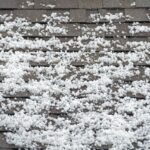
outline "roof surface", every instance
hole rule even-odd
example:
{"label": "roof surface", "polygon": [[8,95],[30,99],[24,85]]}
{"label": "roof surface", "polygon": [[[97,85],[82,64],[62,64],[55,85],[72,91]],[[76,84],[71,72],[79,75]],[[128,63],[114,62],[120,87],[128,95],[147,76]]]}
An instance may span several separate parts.
{"label": "roof surface", "polygon": [[50,150],[150,150],[150,44],[150,0],[27,0],[0,0],[0,107],[0,150],[10,150],[24,148]]}

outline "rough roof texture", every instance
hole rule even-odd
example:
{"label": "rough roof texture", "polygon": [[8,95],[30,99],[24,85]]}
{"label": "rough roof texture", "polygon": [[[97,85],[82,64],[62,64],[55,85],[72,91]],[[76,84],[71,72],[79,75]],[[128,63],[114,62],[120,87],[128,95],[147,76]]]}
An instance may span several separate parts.
{"label": "rough roof texture", "polygon": [[23,148],[50,150],[150,150],[150,0],[27,0],[0,0],[0,104],[0,150],[9,150]]}

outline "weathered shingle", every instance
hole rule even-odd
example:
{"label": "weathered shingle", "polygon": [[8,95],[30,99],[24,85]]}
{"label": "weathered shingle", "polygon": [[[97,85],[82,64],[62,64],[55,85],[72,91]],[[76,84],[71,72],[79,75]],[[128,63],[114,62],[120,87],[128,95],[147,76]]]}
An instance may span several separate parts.
{"label": "weathered shingle", "polygon": [[34,8],[36,8],[41,9],[39,8],[46,9],[55,8],[56,6],[56,1],[54,0],[36,0]]}
{"label": "weathered shingle", "polygon": [[0,149],[3,150],[11,150],[16,148],[16,146],[8,144],[5,140],[5,136],[1,133],[0,134]]}
{"label": "weathered shingle", "polygon": [[29,21],[36,22],[42,22],[43,17],[42,16],[47,13],[46,12],[45,10],[16,10],[13,12],[14,18],[17,17],[21,17],[25,18]]}
{"label": "weathered shingle", "polygon": [[146,9],[125,9],[125,14],[127,18],[128,21],[149,21],[147,11]]}
{"label": "weathered shingle", "polygon": [[59,8],[70,8],[68,9],[73,8],[78,8],[78,1],[76,0],[56,0],[56,7]]}
{"label": "weathered shingle", "polygon": [[34,0],[27,0],[29,1],[25,0],[16,0],[17,2],[17,8],[22,9],[30,9],[28,8],[33,9],[34,7],[34,3],[35,5]]}
{"label": "weathered shingle", "polygon": [[136,0],[136,6],[139,7],[150,7],[150,0]]}
{"label": "weathered shingle", "polygon": [[106,8],[123,8],[123,1],[121,0],[103,0],[103,7]]}
{"label": "weathered shingle", "polygon": [[70,12],[70,18],[72,22],[86,22],[87,21],[87,17],[86,10],[84,9],[71,9]]}
{"label": "weathered shingle", "polygon": [[123,0],[124,6],[124,8],[132,8],[136,7],[136,3],[135,0]]}
{"label": "weathered shingle", "polygon": [[17,8],[17,0],[0,0],[0,9],[12,9]]}
{"label": "weathered shingle", "polygon": [[78,0],[79,6],[79,8],[94,9],[97,8],[102,8],[102,0]]}

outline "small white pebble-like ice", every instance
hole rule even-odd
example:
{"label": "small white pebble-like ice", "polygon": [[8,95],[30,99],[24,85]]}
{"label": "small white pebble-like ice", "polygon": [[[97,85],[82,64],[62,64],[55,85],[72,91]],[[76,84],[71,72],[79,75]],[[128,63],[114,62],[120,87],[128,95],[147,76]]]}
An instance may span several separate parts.
{"label": "small white pebble-like ice", "polygon": [[[43,15],[43,19],[47,24],[32,23],[23,18],[9,19],[12,17],[5,15],[0,18],[6,21],[0,25],[0,80],[2,79],[0,86],[0,127],[4,128],[11,132],[5,132],[6,141],[19,147],[31,148],[35,150],[41,147],[47,150],[90,150],[94,147],[98,149],[108,145],[111,150],[131,150],[136,146],[136,150],[146,150],[150,149],[150,87],[149,79],[150,75],[150,69],[142,67],[142,64],[150,65],[150,42],[146,41],[126,40],[126,43],[121,43],[122,37],[111,39],[105,38],[104,34],[115,34],[117,30],[117,26],[113,21],[125,18],[125,16],[121,13],[103,15],[99,13],[89,15],[93,22],[99,22],[104,19],[107,23],[98,24],[94,27],[84,26],[77,28],[81,29],[82,35],[75,38],[63,39],[58,36],[65,37],[68,33],[70,29],[60,22],[70,22],[68,11],[64,15],[53,13],[49,16]],[[133,35],[137,33],[150,32],[150,27],[135,23],[132,25],[128,26],[129,33]],[[10,96],[20,95],[24,96],[24,99],[18,98],[14,99]],[[122,52],[125,50],[130,50],[126,53]],[[74,52],[66,52],[70,50],[74,50]],[[34,4],[28,2],[30,6]],[[26,38],[26,36],[31,36],[31,38]],[[49,7],[54,8],[51,4]],[[116,52],[119,48],[120,52]]]}

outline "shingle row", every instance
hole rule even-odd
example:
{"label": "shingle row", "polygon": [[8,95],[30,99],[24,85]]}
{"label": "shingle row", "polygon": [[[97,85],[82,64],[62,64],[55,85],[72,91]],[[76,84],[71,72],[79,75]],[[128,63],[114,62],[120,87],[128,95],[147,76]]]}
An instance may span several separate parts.
{"label": "shingle row", "polygon": [[34,8],[36,9],[45,8],[43,9],[48,8],[46,9],[53,8],[83,8],[88,9],[105,8],[125,8],[142,7],[150,7],[150,1],[148,0],[34,0],[36,1],[32,0],[27,1],[25,0],[0,0],[0,9],[9,9],[26,8]]}
{"label": "shingle row", "polygon": [[[98,14],[98,13],[103,16],[107,15],[109,13],[114,14],[119,13],[117,14],[122,13],[124,17],[120,18],[115,21],[115,19],[112,21],[116,22],[135,21],[143,21],[148,22],[150,19],[150,10],[148,9],[143,8],[139,8],[137,9],[124,9],[120,10],[114,9],[116,10],[102,9],[95,10],[79,9],[60,10],[0,10],[0,15],[9,14],[7,15],[13,14],[13,16],[14,18],[19,17],[23,17],[27,19],[28,21],[37,22],[43,22],[43,16],[44,14],[49,16],[50,15],[53,13],[56,13],[62,16],[66,16],[65,13],[68,12],[68,16],[69,18],[68,22],[87,22],[85,23],[92,22],[107,22],[106,18],[95,21],[90,17],[93,14]],[[0,22],[3,22],[3,18],[0,17]]]}

